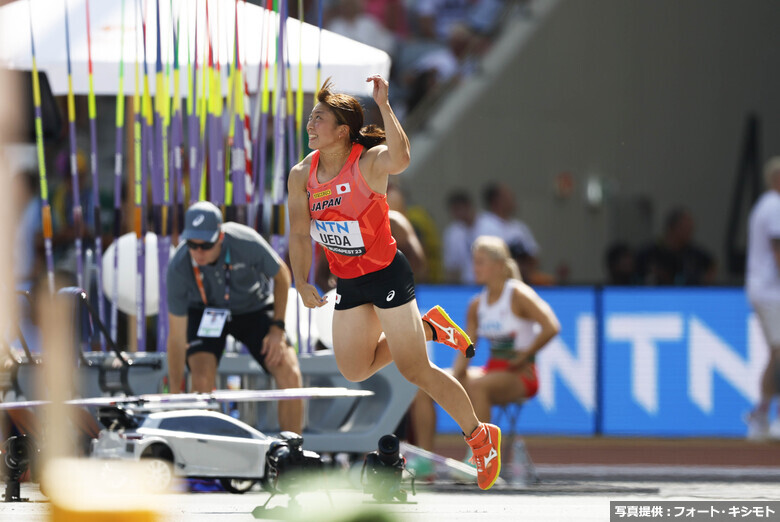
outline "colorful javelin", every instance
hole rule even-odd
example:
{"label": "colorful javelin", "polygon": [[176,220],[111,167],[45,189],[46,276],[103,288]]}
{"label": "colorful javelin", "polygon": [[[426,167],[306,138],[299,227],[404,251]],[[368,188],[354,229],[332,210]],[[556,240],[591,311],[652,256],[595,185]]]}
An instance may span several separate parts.
{"label": "colorful javelin", "polygon": [[33,98],[35,107],[35,128],[40,189],[42,202],[41,214],[49,291],[53,294],[55,290],[54,269],[52,245],[52,225],[51,208],[49,203],[43,140],[41,100],[39,77],[37,66],[32,20],[33,19],[32,0],[29,0],[30,30],[31,42]]}
{"label": "colorful javelin", "polygon": [[321,61],[323,16],[323,0],[318,0],[318,51],[316,75],[316,81],[314,95],[314,100],[316,100],[321,84],[321,78],[322,66]]}
{"label": "colorful javelin", "polygon": [[[181,103],[179,55],[180,23],[180,16],[176,16],[173,26],[173,51],[174,55],[173,68],[174,94],[172,109],[173,115],[170,138],[171,158],[171,169],[174,174],[172,186],[171,201],[174,209],[172,213],[172,235],[178,236],[179,230],[179,214],[180,206],[184,200],[184,190],[182,185],[183,127],[183,119]],[[171,0],[171,13],[173,18],[173,0]]]}
{"label": "colorful javelin", "polygon": [[68,108],[70,152],[70,164],[72,184],[72,193],[73,203],[72,216],[75,233],[76,266],[77,286],[84,288],[83,261],[83,213],[80,198],[77,152],[77,141],[75,119],[75,96],[73,90],[71,57],[69,32],[68,1],[65,0],[65,22],[68,86],[67,104]]}
{"label": "colorful javelin", "polygon": [[164,226],[161,211],[165,198],[164,194],[166,190],[165,184],[166,158],[167,157],[165,143],[167,138],[164,123],[164,115],[166,104],[163,73],[159,0],[155,2],[156,28],[156,50],[155,73],[156,87],[154,109],[154,149],[152,167],[152,200],[155,216],[155,233],[161,236]]}
{"label": "colorful javelin", "polygon": [[[224,202],[224,191],[225,187],[224,166],[221,119],[222,111],[221,80],[220,74],[219,57],[217,57],[215,69],[214,49],[213,42],[218,42],[218,34],[212,36],[209,20],[208,2],[206,2],[206,18],[208,30],[208,64],[210,81],[209,96],[209,108],[207,120],[208,134],[209,164],[209,200],[218,206],[222,206]],[[215,32],[218,29],[218,24],[216,24]]]}
{"label": "colorful javelin", "polygon": [[235,48],[233,69],[231,74],[232,98],[232,110],[233,116],[231,120],[230,133],[232,140],[232,146],[230,159],[233,196],[232,202],[236,209],[236,220],[241,223],[246,223],[246,189],[245,185],[246,165],[243,121],[244,113],[244,83],[240,57],[238,13],[238,0],[235,1]]}
{"label": "colorful javelin", "polygon": [[[317,104],[317,94],[320,88],[321,82],[321,61],[322,39],[323,11],[323,2],[320,0],[318,2],[318,56],[316,73],[314,91],[314,98],[313,103]],[[317,246],[312,240],[312,256],[308,280],[311,284],[314,282]],[[311,353],[312,349],[311,342],[311,334],[312,312],[309,308],[309,335],[307,338],[307,353]],[[303,157],[303,149],[302,144],[299,150],[300,157]],[[303,131],[299,130],[299,136],[302,141]],[[303,109],[302,104],[298,108],[300,112]],[[303,89],[301,87],[299,92],[302,96]]]}
{"label": "colorful javelin", "polygon": [[[273,0],[267,0],[264,16],[268,23],[266,28],[264,23],[266,37],[265,52],[265,62],[262,68],[262,87],[260,105],[261,110],[257,135],[257,161],[256,165],[257,175],[255,179],[255,188],[256,228],[258,232],[262,232],[263,226],[265,190],[267,165],[267,146],[266,142],[267,132],[267,122],[270,111],[269,78],[272,70],[269,65],[269,61],[271,41],[271,23],[273,8]],[[260,91],[260,83],[257,87]]]}
{"label": "colorful javelin", "polygon": [[303,120],[304,98],[303,73],[303,61],[302,57],[304,22],[304,7],[303,0],[298,0],[299,20],[298,65],[298,84],[296,94],[296,128],[297,150],[298,154],[297,161],[301,161],[304,157],[303,138]]}
{"label": "colorful javelin", "polygon": [[[303,106],[304,100],[303,69],[302,52],[303,46],[304,14],[304,7],[303,0],[298,0],[299,21],[298,62],[298,82],[296,94],[295,132],[298,156],[296,161],[301,162],[304,156],[303,141]],[[312,310],[307,308],[306,312],[308,316],[305,353],[312,353],[311,335]],[[312,261],[308,278],[309,282],[313,281],[315,261],[314,254],[316,249],[312,248]],[[300,329],[300,320],[298,320],[298,342],[299,352],[303,352],[302,337]],[[296,314],[300,318],[300,302],[296,301]]]}
{"label": "colorful javelin", "polygon": [[[200,181],[198,196],[199,201],[206,200],[207,190],[207,167],[206,158],[207,150],[206,133],[208,120],[209,100],[208,94],[211,89],[211,81],[210,70],[207,65],[208,59],[209,47],[207,43],[204,47],[203,63],[201,67],[202,72],[201,79],[202,88],[199,106],[199,136],[201,145],[200,160],[200,167],[199,171]],[[209,35],[208,18],[206,16],[206,41],[208,42]],[[208,7],[208,0],[206,0],[206,11]]]}
{"label": "colorful javelin", "polygon": [[167,296],[166,277],[168,256],[170,240],[168,233],[168,220],[170,200],[170,174],[168,162],[168,144],[167,134],[170,117],[170,102],[168,92],[168,83],[163,69],[160,6],[160,0],[156,0],[156,83],[154,123],[155,131],[155,156],[153,175],[153,200],[157,241],[158,265],[159,311],[157,334],[157,351],[163,351],[167,344]]}
{"label": "colorful javelin", "polygon": [[285,233],[284,226],[285,222],[284,211],[285,184],[284,182],[286,171],[284,159],[285,159],[286,120],[285,116],[286,112],[284,103],[286,87],[285,82],[285,71],[284,50],[286,38],[286,1],[280,2],[277,47],[277,76],[275,85],[274,142],[274,159],[272,189],[272,247],[280,256],[284,257],[282,237]]}
{"label": "colorful javelin", "polygon": [[[226,100],[228,115],[228,133],[226,142],[224,142],[225,160],[225,207],[226,217],[229,215],[233,219],[234,214],[232,213],[234,208],[232,170],[231,162],[234,149],[235,118],[235,104],[236,102],[234,80],[237,70],[235,66],[235,55],[234,53],[232,61],[230,55],[230,40],[229,31],[225,30],[224,35],[226,40],[225,53],[227,56],[226,66],[227,76],[227,87]],[[217,23],[219,27],[219,2],[217,5]],[[235,44],[235,34],[232,42]],[[217,56],[220,56],[217,49]],[[235,45],[233,47],[235,53]]]}
{"label": "colorful javelin", "polygon": [[[285,37],[283,53],[286,63],[286,91],[287,111],[286,115],[287,129],[288,157],[288,165],[287,172],[297,163],[295,124],[294,117],[295,119],[293,88],[291,73],[291,68],[289,45],[289,37],[285,31]],[[286,27],[286,20],[288,16],[288,4],[287,0],[282,0],[285,17],[285,29]]]}
{"label": "colorful javelin", "polygon": [[[189,203],[192,204],[198,200],[200,190],[201,170],[199,156],[201,142],[199,138],[199,116],[197,70],[198,60],[197,34],[198,28],[198,4],[197,0],[195,4],[194,37],[194,61],[190,62],[190,52],[188,52],[188,76],[187,124],[189,156],[190,180]],[[188,35],[188,51],[190,42],[189,21],[187,19]],[[185,14],[189,11],[185,9]]]}
{"label": "colorful javelin", "polygon": [[[251,104],[247,102],[250,98],[248,83],[248,77],[245,73],[243,76],[244,80],[243,86],[244,100],[244,144],[246,163],[245,173],[251,177],[253,170],[253,148],[251,128]],[[251,200],[251,194],[247,191],[245,186],[245,204],[249,204]],[[244,55],[243,68],[247,72],[247,52]],[[246,0],[243,0],[244,10],[246,13]]]}
{"label": "colorful javelin", "polygon": [[122,187],[123,157],[123,134],[125,105],[124,104],[124,60],[125,0],[122,0],[121,7],[122,11],[121,20],[120,49],[119,80],[116,102],[116,112],[115,129],[116,127],[114,178],[114,223],[113,227],[114,245],[114,258],[113,291],[111,311],[111,336],[115,343],[118,338],[118,309],[117,305],[119,297],[118,241],[121,234],[122,214],[122,203],[121,199]]}
{"label": "colorful javelin", "polygon": [[[93,68],[91,56],[91,40],[89,6],[89,0],[85,1],[86,12],[86,21],[89,83],[88,104],[90,131],[90,162],[92,177],[92,188],[96,265],[96,284],[98,299],[98,313],[101,322],[105,323],[105,308],[103,296],[102,267],[103,252],[102,243],[102,225],[98,181],[99,183],[97,152],[96,106],[93,79]],[[101,332],[99,336],[102,350],[105,350],[106,342]]]}
{"label": "colorful javelin", "polygon": [[145,262],[146,209],[147,199],[146,191],[148,175],[151,169],[153,161],[153,149],[150,142],[151,124],[151,99],[149,93],[148,70],[146,51],[146,17],[145,10],[139,3],[139,10],[141,10],[141,17],[143,56],[143,92],[141,104],[141,112],[139,120],[140,130],[140,172],[136,180],[136,219],[137,253],[136,323],[137,350],[146,351],[146,336],[145,291],[146,285]]}

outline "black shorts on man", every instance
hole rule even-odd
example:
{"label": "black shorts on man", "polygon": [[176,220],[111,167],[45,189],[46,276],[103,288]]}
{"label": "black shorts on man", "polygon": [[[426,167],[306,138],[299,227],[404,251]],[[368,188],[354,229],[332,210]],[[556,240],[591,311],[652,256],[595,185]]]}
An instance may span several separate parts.
{"label": "black shorts on man", "polygon": [[404,255],[398,250],[392,262],[386,267],[380,270],[354,278],[346,279],[338,278],[336,292],[335,310],[345,310],[365,304],[372,304],[378,308],[386,309],[393,308],[403,305],[415,299],[414,277],[410,264]]}
{"label": "black shorts on man", "polygon": [[187,336],[188,348],[186,353],[187,359],[195,353],[202,352],[212,353],[216,357],[218,366],[225,348],[227,335],[231,335],[238,341],[245,345],[253,357],[268,374],[268,370],[265,365],[264,356],[261,352],[264,339],[270,328],[273,317],[273,305],[269,305],[261,310],[239,314],[232,313],[230,319],[226,322],[220,337],[198,337],[197,333],[199,328],[204,310],[203,308],[189,308],[187,315]]}

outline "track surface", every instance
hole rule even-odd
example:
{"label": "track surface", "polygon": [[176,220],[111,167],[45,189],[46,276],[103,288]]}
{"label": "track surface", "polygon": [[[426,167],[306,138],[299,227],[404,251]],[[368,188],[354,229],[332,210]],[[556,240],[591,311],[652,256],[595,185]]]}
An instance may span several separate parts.
{"label": "track surface", "polygon": [[[266,520],[327,521],[346,520],[340,513],[357,510],[381,510],[389,513],[389,521],[488,521],[493,522],[523,520],[545,522],[574,520],[581,521],[609,521],[609,502],[636,500],[649,503],[660,500],[690,501],[695,500],[780,500],[780,443],[754,444],[736,440],[573,439],[527,437],[525,441],[541,475],[542,483],[522,489],[495,489],[481,493],[476,487],[448,484],[434,487],[423,485],[416,496],[409,496],[410,505],[377,506],[366,502],[369,498],[357,490],[339,489],[332,492],[333,508],[324,492],[311,492],[300,495],[301,512],[274,510],[265,513]],[[223,493],[176,493],[160,495],[161,509],[168,521],[253,521],[252,511],[268,499],[268,493],[254,491],[242,496]],[[0,504],[0,522],[47,520],[50,506],[35,485],[23,484],[22,495],[30,497],[31,503]],[[462,442],[456,437],[440,438],[437,450],[456,458],[461,458]],[[286,508],[288,500],[285,495],[271,499],[270,508]]]}

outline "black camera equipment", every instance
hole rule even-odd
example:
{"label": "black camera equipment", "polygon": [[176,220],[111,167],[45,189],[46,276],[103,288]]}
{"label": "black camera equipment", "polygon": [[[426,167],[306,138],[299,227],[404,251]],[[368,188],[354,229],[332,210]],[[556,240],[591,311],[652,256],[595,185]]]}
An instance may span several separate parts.
{"label": "black camera equipment", "polygon": [[282,493],[288,494],[292,497],[302,491],[305,486],[303,482],[307,475],[323,469],[323,465],[320,455],[314,451],[302,450],[303,438],[296,433],[285,431],[280,434],[281,440],[272,442],[266,455],[266,483],[270,491],[275,494]]}
{"label": "black camera equipment", "polygon": [[[395,500],[402,502],[407,502],[407,492],[402,487],[403,472],[406,468],[406,459],[400,454],[398,438],[392,433],[379,438],[377,451],[366,454],[361,474],[361,479],[365,494],[371,494],[377,502],[391,502]],[[416,495],[414,484],[415,477],[413,471],[407,470],[411,477],[412,494]]]}
{"label": "black camera equipment", "polygon": [[[311,479],[313,473],[324,471],[323,461],[318,453],[302,449],[303,437],[293,432],[285,431],[280,433],[280,440],[272,442],[266,455],[265,474],[263,485],[271,494],[264,504],[255,508],[252,513],[255,518],[269,518],[269,514],[278,513],[283,518],[288,519],[288,511],[300,509],[299,505],[294,497],[312,484]],[[281,493],[288,494],[290,498],[287,508],[279,507],[271,509],[267,507],[273,497]],[[331,503],[330,494],[326,492]]]}
{"label": "black camera equipment", "polygon": [[2,450],[4,471],[6,480],[6,488],[4,498],[4,502],[12,502],[27,501],[28,499],[20,497],[20,484],[19,480],[24,473],[26,471],[34,465],[38,452],[36,445],[31,438],[24,435],[10,437],[5,443]]}

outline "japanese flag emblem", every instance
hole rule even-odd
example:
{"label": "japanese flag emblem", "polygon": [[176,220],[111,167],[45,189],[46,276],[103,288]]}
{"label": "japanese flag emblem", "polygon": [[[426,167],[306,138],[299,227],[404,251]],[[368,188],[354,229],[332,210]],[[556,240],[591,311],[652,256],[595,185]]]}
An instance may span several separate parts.
{"label": "japanese flag emblem", "polygon": [[349,183],[343,183],[345,184],[340,184],[336,186],[336,191],[338,195],[345,194],[351,192],[351,188]]}

